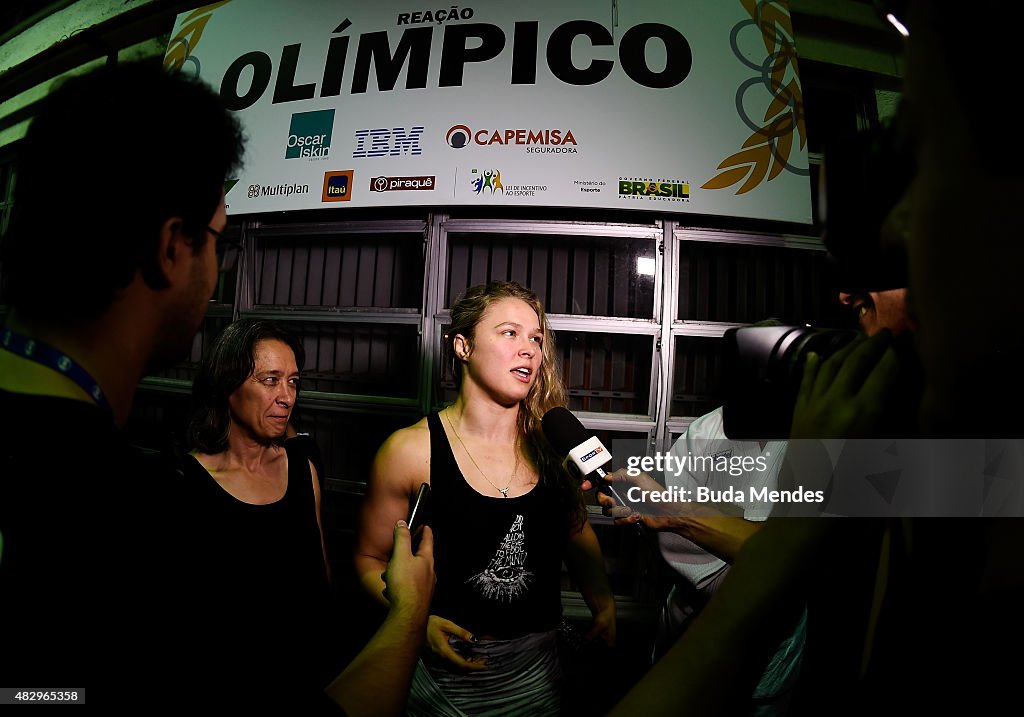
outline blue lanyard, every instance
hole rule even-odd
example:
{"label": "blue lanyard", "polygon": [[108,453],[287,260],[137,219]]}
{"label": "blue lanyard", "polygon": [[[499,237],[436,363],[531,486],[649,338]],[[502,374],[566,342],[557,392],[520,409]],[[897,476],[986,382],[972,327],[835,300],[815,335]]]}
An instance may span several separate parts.
{"label": "blue lanyard", "polygon": [[83,389],[95,402],[100,409],[113,421],[114,417],[113,409],[99,385],[88,372],[71,358],[55,348],[41,341],[18,333],[8,328],[3,328],[0,347],[14,354],[38,363],[67,377]]}

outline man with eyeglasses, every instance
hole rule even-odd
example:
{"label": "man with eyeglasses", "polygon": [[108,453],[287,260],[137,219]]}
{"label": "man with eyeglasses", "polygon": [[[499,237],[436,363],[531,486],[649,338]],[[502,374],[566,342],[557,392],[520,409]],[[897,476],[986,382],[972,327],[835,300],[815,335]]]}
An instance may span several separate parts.
{"label": "man with eyeglasses", "polygon": [[[171,706],[212,702],[243,710],[263,699],[273,685],[251,685],[247,695],[190,694],[189,684],[215,682],[210,675],[191,674],[189,655],[217,636],[191,632],[189,612],[203,586],[189,583],[189,555],[182,555],[190,507],[175,500],[177,474],[135,451],[121,430],[129,416],[136,387],[143,375],[183,357],[202,321],[221,272],[233,268],[240,246],[225,236],[224,182],[241,160],[243,141],[238,123],[208,86],[149,64],[114,65],[67,80],[44,101],[21,146],[12,227],[2,244],[4,299],[9,311],[0,337],[0,593],[0,691],[52,689],[63,699],[83,700],[86,686],[94,703]],[[419,648],[434,579],[429,541],[414,556],[406,528],[396,527],[397,549],[387,571],[394,609],[371,643],[332,685],[332,702],[323,695],[294,695],[297,712],[308,715],[307,704],[333,713],[399,713]]]}
{"label": "man with eyeglasses", "polygon": [[207,231],[215,237],[216,241],[216,252],[219,272],[224,273],[229,272],[234,269],[237,261],[241,253],[242,247],[241,243],[228,237],[220,231],[216,230],[211,227],[207,227]]}

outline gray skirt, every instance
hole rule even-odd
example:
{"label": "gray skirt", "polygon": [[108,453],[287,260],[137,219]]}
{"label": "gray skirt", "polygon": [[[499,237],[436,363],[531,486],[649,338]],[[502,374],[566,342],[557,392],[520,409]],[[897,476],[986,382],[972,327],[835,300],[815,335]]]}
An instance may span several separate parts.
{"label": "gray skirt", "polygon": [[457,650],[466,657],[483,657],[487,662],[487,669],[468,673],[457,669],[448,662],[419,660],[413,678],[407,709],[409,717],[466,717],[470,716],[511,717],[520,715],[555,716],[559,714],[561,698],[561,673],[557,648],[557,631],[531,634],[511,640],[484,640],[477,643],[453,642]]}

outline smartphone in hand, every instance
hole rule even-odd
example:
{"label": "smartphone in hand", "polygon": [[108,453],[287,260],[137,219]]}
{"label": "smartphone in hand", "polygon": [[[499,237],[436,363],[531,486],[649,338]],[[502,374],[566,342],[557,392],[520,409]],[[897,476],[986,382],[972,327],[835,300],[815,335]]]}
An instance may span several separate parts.
{"label": "smartphone in hand", "polygon": [[413,537],[414,545],[414,550],[417,543],[417,534],[422,526],[428,524],[429,518],[430,486],[424,481],[420,486],[416,496],[411,502],[409,511],[406,522]]}

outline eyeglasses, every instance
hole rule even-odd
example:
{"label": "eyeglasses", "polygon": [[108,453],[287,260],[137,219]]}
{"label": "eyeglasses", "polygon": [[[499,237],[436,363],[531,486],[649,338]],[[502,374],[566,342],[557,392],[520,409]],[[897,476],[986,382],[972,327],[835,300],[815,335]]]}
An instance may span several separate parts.
{"label": "eyeglasses", "polygon": [[216,252],[218,260],[218,267],[219,272],[227,272],[233,269],[237,261],[242,249],[241,243],[227,237],[219,231],[215,230],[208,226],[206,230],[216,238]]}

